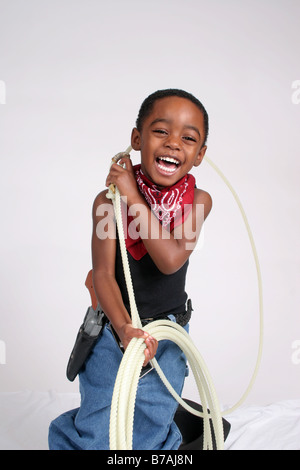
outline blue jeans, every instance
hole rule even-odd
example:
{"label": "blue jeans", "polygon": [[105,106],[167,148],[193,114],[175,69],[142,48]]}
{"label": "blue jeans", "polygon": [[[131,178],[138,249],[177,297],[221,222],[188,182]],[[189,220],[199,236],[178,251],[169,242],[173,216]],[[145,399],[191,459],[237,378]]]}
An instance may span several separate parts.
{"label": "blue jeans", "polygon": [[[79,377],[80,384],[81,402],[80,408],[69,411],[56,418],[50,425],[49,434],[49,450],[109,450],[109,427],[111,400],[115,381],[122,356],[122,354],[107,324]],[[168,391],[154,369],[139,380],[136,399],[134,419],[133,444],[133,450],[177,450],[181,443],[181,433],[173,420],[178,404]],[[186,373],[186,359],[183,353],[176,344],[168,340],[163,340],[159,342],[156,358],[165,375],[179,395],[181,394]],[[188,331],[188,325],[184,328]]]}

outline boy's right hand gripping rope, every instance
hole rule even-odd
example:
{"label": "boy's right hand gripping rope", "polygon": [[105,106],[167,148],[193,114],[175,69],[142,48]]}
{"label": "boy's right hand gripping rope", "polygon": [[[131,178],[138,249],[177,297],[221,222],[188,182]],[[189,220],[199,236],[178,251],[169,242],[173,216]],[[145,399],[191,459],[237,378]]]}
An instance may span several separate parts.
{"label": "boy's right hand gripping rope", "polygon": [[[262,284],[258,259],[251,231],[244,211],[237,195],[228,181],[216,166],[206,156],[205,158],[208,162],[217,172],[229,188],[234,196],[242,214],[250,240],[255,260],[257,271],[259,290],[260,324],[260,333],[259,350],[255,370],[248,387],[242,397],[235,406],[221,413],[218,398],[211,377],[204,361],[187,332],[176,323],[164,320],[154,321],[146,325],[143,329],[159,341],[165,339],[175,342],[185,354],[195,379],[201,403],[203,408],[203,412],[198,411],[188,405],[176,392],[168,381],[155,358],[151,362],[164,384],[172,395],[186,410],[195,415],[204,418],[203,450],[213,450],[213,442],[210,421],[212,421],[215,436],[216,448],[220,450],[224,449],[224,438],[222,416],[230,413],[238,407],[247,397],[252,387],[257,374],[262,352],[262,333],[263,329],[262,314]],[[127,348],[123,356],[116,379],[112,398],[110,420],[110,450],[132,450],[132,446],[135,402],[139,378],[144,360],[144,354],[145,344],[143,339],[133,338]],[[106,196],[111,199],[113,203],[119,237],[123,267],[129,298],[133,327],[142,328],[137,309],[127,255],[121,211],[121,198],[117,187],[111,185]],[[112,163],[116,163],[122,157],[129,154],[132,148],[128,147],[126,151],[118,154],[112,159]]]}

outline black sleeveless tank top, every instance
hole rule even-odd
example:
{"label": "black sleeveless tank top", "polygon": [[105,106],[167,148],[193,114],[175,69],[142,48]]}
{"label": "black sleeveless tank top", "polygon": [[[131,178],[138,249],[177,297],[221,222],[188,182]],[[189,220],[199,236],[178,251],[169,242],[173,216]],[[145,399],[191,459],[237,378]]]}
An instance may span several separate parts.
{"label": "black sleeveless tank top", "polygon": [[[178,271],[172,274],[168,275],[161,273],[152,260],[148,253],[139,260],[135,260],[129,252],[127,251],[136,303],[140,318],[154,318],[171,314],[183,313],[186,308],[187,295],[185,291],[185,287],[186,275],[189,262],[188,260]],[[123,268],[120,247],[118,237],[117,239],[116,262],[115,273],[116,279],[120,288],[124,304],[130,315],[130,309],[129,300]]]}

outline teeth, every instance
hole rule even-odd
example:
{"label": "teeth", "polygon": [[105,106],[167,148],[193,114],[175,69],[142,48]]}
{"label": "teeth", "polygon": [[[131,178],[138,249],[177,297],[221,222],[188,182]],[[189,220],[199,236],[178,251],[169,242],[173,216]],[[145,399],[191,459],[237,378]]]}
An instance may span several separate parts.
{"label": "teeth", "polygon": [[168,162],[173,163],[177,165],[179,164],[178,160],[175,159],[171,157],[159,157],[160,160],[163,160]]}
{"label": "teeth", "polygon": [[169,168],[164,165],[162,165],[158,163],[158,167],[162,169],[162,170],[170,173],[174,173],[177,169],[176,167],[174,168]]}

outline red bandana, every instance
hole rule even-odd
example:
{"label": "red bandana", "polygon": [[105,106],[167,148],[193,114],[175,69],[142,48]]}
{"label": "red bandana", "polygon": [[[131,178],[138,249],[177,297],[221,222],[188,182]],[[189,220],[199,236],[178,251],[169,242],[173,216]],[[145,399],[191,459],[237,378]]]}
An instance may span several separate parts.
{"label": "red bandana", "polygon": [[[136,165],[134,168],[135,175],[139,189],[145,198],[152,211],[159,220],[161,224],[171,232],[177,226],[184,222],[191,210],[194,197],[195,179],[193,175],[187,174],[174,185],[160,189],[147,178],[143,173],[141,169],[141,165]],[[132,217],[128,214],[127,224],[123,224],[127,227],[126,245],[127,249],[133,257],[137,260],[141,259],[147,252],[141,238],[136,236],[136,231],[130,235],[130,229]]]}

